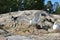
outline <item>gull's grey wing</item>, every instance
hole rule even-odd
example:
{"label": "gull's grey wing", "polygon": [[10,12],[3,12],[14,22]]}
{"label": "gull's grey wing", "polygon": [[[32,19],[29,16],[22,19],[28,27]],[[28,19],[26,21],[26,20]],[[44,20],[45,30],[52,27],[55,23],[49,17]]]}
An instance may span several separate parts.
{"label": "gull's grey wing", "polygon": [[40,15],[41,17],[40,12],[36,12],[34,17],[33,20],[37,22],[40,21]]}

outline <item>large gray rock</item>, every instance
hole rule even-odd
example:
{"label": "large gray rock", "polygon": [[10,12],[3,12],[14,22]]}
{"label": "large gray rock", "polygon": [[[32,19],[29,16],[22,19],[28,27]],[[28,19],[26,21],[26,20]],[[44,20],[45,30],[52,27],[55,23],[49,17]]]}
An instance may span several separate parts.
{"label": "large gray rock", "polygon": [[[42,10],[25,10],[26,11],[10,12],[10,13],[2,14],[0,15],[0,25],[5,25],[3,26],[4,29],[11,32],[14,32],[15,33],[18,30],[18,31],[21,31],[21,28],[23,30],[29,29],[29,25],[31,25],[30,23],[34,24],[35,23],[39,24],[41,26],[49,25],[51,28],[55,21],[55,19],[57,19],[58,21],[60,21],[59,17],[58,19],[56,18],[57,17],[51,14],[46,13],[45,11]],[[30,20],[32,20],[31,22]],[[46,18],[47,18],[47,21]],[[57,16],[58,16],[58,15]],[[51,19],[51,20],[50,20]],[[0,27],[1,27],[1,26]],[[36,29],[36,28],[35,28]],[[25,32],[25,31],[24,31]]]}

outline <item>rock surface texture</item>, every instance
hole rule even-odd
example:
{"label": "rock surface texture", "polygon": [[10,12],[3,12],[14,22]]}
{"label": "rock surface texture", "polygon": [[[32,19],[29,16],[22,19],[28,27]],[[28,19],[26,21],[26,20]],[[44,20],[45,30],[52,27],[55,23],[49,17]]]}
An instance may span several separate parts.
{"label": "rock surface texture", "polygon": [[6,38],[9,40],[60,40],[60,38],[59,33],[55,33],[57,34],[46,34],[48,35],[44,34],[46,35],[36,36],[32,35],[28,36],[18,36],[20,35],[10,36]]}
{"label": "rock surface texture", "polygon": [[[55,31],[53,30],[53,24],[54,24],[54,22],[57,22],[58,23],[59,22],[60,25],[60,17],[59,17],[60,15],[49,14],[42,10],[25,10],[26,11],[10,12],[10,13],[2,14],[0,15],[0,35],[8,38],[8,40],[39,40],[40,39],[40,40],[50,40],[51,39],[51,40],[55,40],[55,37],[59,38],[57,40],[60,38],[60,36],[59,36],[60,33],[54,33]],[[13,36],[13,35],[22,35],[22,36]],[[35,35],[35,36],[32,37],[32,36],[30,36],[30,35]],[[28,36],[28,37],[25,37],[25,36]],[[41,36],[41,35],[43,35]],[[59,31],[59,30],[58,30]],[[28,35],[29,35],[29,36]],[[37,36],[36,35],[37,35]],[[58,36],[57,35],[58,35]],[[45,39],[46,38],[46,39]]]}

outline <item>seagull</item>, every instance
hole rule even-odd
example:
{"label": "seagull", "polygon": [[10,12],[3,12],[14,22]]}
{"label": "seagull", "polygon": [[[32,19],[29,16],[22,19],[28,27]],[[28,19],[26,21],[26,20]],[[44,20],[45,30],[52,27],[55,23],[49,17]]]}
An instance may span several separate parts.
{"label": "seagull", "polygon": [[56,22],[54,22],[53,29],[54,30],[59,30],[60,32],[60,25]]}
{"label": "seagull", "polygon": [[41,18],[40,17],[40,13],[35,13],[34,18],[29,21],[31,25],[32,24],[38,24],[38,22],[39,22]]}

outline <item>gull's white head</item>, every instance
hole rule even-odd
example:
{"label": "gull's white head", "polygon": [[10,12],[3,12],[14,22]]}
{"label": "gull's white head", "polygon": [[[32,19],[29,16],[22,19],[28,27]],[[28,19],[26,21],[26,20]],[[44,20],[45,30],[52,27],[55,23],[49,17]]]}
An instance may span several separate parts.
{"label": "gull's white head", "polygon": [[53,30],[55,30],[57,27],[57,22],[54,22],[53,26]]}
{"label": "gull's white head", "polygon": [[30,20],[30,24],[32,24],[32,20]]}
{"label": "gull's white head", "polygon": [[60,26],[58,22],[55,22],[53,26],[53,30],[58,30],[59,31],[60,30]]}

